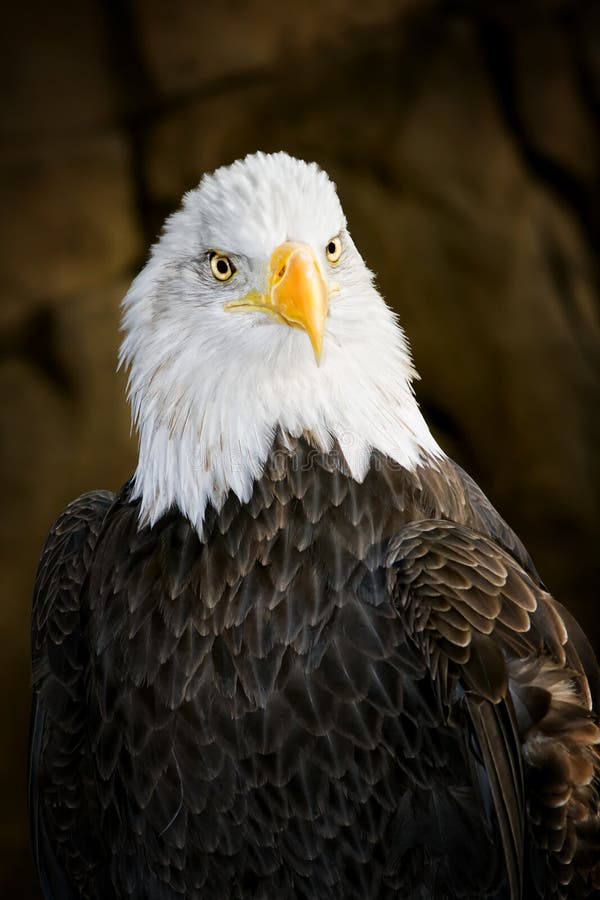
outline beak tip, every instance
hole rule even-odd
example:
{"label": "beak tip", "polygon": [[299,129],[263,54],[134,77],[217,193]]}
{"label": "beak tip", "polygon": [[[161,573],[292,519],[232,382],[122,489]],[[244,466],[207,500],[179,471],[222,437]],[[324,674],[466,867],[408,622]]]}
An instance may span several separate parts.
{"label": "beak tip", "polygon": [[308,334],[312,347],[315,359],[317,366],[320,366],[321,361],[322,357],[323,345],[323,335],[319,334],[315,335],[310,333]]}

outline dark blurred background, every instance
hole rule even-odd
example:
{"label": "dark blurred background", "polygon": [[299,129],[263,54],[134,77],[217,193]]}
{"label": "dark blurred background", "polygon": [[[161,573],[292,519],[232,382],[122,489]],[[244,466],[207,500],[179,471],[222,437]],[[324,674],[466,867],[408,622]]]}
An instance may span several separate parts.
{"label": "dark blurred background", "polygon": [[56,5],[37,1],[3,6],[0,63],[5,97],[0,125],[1,269],[0,361],[3,588],[0,609],[0,894],[5,897],[37,897],[27,846],[25,772],[29,687],[28,631],[31,587],[41,544],[49,524],[68,500],[89,488],[118,487],[133,470],[135,456],[122,375],[115,374],[120,300],[167,214],[206,171],[256,149],[283,149],[321,163],[336,179],[353,234],[411,339],[421,379],[417,394],[441,444],[474,476],[527,544],[548,586],[580,619],[599,647],[600,615],[596,603],[599,570],[600,418],[599,236],[600,202],[600,4],[595,0],[456,0],[313,0],[292,4],[250,0],[211,4],[186,0],[64,0]]}

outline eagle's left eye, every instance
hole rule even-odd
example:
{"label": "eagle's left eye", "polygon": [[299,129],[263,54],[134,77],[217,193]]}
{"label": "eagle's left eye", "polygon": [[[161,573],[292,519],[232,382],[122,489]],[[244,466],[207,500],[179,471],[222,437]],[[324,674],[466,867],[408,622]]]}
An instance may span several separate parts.
{"label": "eagle's left eye", "polygon": [[336,236],[327,243],[325,250],[325,254],[329,263],[335,264],[339,261],[342,251],[342,245],[340,237]]}
{"label": "eagle's left eye", "polygon": [[234,265],[228,257],[215,251],[212,251],[209,256],[211,271],[216,280],[223,282],[227,281],[234,275],[236,270]]}

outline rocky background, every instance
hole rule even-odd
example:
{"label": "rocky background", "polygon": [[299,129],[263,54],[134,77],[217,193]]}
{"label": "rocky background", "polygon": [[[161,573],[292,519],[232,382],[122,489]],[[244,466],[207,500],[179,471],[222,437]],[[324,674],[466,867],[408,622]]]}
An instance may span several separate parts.
{"label": "rocky background", "polygon": [[0,455],[3,564],[0,612],[0,896],[37,897],[27,846],[25,770],[29,683],[28,632],[31,585],[44,532],[63,505],[77,493],[96,487],[117,487],[129,476],[135,460],[122,374],[115,374],[120,300],[167,214],[202,173],[255,149],[283,149],[321,163],[336,179],[354,236],[410,335],[421,380],[417,393],[442,445],[469,470],[521,535],[553,593],[575,611],[599,647],[600,616],[595,605],[599,572],[600,416],[599,238],[600,196],[600,4],[594,0],[455,0],[308,0],[300,5],[253,0],[209,4],[194,0],[65,0],[57,5],[33,1],[3,9],[0,62],[5,92],[0,134],[1,238],[0,393],[4,415]]}

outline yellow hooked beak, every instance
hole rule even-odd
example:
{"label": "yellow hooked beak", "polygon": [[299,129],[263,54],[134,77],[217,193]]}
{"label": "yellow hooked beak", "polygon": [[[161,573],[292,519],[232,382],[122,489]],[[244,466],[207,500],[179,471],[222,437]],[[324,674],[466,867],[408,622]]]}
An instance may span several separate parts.
{"label": "yellow hooked beak", "polygon": [[257,309],[271,314],[291,326],[305,330],[311,342],[317,363],[320,361],[328,306],[328,290],[313,251],[307,244],[296,242],[285,242],[275,249],[270,259],[268,288],[265,294],[252,291],[240,299],[226,304],[226,309]]}

